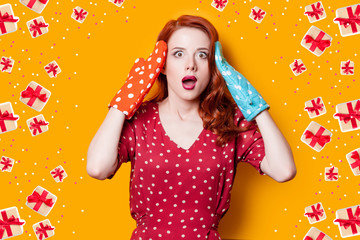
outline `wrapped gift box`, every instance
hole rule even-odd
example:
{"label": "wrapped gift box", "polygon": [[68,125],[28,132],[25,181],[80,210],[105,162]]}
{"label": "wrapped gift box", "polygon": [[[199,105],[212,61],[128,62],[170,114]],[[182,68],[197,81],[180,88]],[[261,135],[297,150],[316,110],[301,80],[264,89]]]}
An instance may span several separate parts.
{"label": "wrapped gift box", "polygon": [[318,222],[319,222],[326,219],[326,215],[322,205],[321,202],[320,202],[313,205],[309,206],[305,208],[305,214],[303,215],[307,216],[310,223],[311,224]]}
{"label": "wrapped gift box", "polygon": [[121,7],[124,2],[124,0],[110,0],[108,1],[114,4],[119,7]]}
{"label": "wrapped gift box", "polygon": [[308,4],[305,8],[305,13],[303,14],[307,15],[310,22],[311,23],[321,20],[325,18],[326,18],[326,14],[321,1],[319,1],[313,4],[309,5]]}
{"label": "wrapped gift box", "polygon": [[14,12],[13,14],[12,8],[10,4],[3,4],[5,5],[0,5],[0,36],[1,36],[8,33],[15,32],[17,29],[17,23],[19,20],[19,19],[14,17]]}
{"label": "wrapped gift box", "polygon": [[32,10],[39,14],[43,11],[46,6],[48,2],[48,0],[20,0],[21,3]]}
{"label": "wrapped gift box", "polygon": [[354,175],[356,176],[360,175],[360,148],[356,149],[347,154],[346,157],[350,166],[351,169]]}
{"label": "wrapped gift box", "polygon": [[60,164],[59,166],[54,169],[50,171],[50,173],[56,182],[63,182],[63,178],[64,179],[68,176],[64,169]]}
{"label": "wrapped gift box", "polygon": [[306,71],[307,69],[301,59],[295,59],[294,62],[289,65],[291,69],[295,76],[297,76]]}
{"label": "wrapped gift box", "polygon": [[75,20],[80,23],[83,23],[88,15],[88,12],[87,12],[83,9],[80,7],[78,6],[74,8],[71,17]]}
{"label": "wrapped gift box", "polygon": [[306,235],[303,240],[333,240],[330,237],[323,232],[318,229],[314,227],[311,227],[307,234]]}
{"label": "wrapped gift box", "polygon": [[33,81],[29,83],[29,84],[25,90],[21,92],[21,94],[20,101],[32,108],[40,112],[49,100],[51,94],[50,91],[44,88],[36,82]]}
{"label": "wrapped gift box", "polygon": [[360,205],[359,205],[351,207],[337,210],[336,213],[336,219],[334,220],[334,224],[337,224],[339,228],[340,232],[342,238],[359,235],[360,233],[360,223],[359,225],[360,219],[359,221],[360,215]]}
{"label": "wrapped gift box", "polygon": [[322,115],[326,113],[326,109],[323,102],[321,97],[317,97],[317,98],[312,99],[306,102],[305,101],[305,106],[304,110],[308,112],[309,117],[312,118]]}
{"label": "wrapped gift box", "polygon": [[340,126],[342,132],[352,131],[360,128],[360,100],[355,100],[349,102],[338,104],[336,107],[336,114],[334,114],[334,118],[338,118],[338,119]]}
{"label": "wrapped gift box", "polygon": [[9,73],[11,72],[15,62],[16,61],[10,58],[12,57],[6,58],[8,57],[2,57],[0,63],[0,68],[2,72],[9,72]]}
{"label": "wrapped gift box", "polygon": [[330,47],[332,39],[331,37],[320,29],[314,26],[311,26],[307,33],[305,35],[301,42],[301,45],[317,56],[319,56],[323,54],[326,48]]}
{"label": "wrapped gift box", "polygon": [[211,6],[212,6],[218,10],[222,12],[226,6],[228,2],[228,0],[213,0],[211,4]]}
{"label": "wrapped gift box", "polygon": [[61,70],[56,61],[55,60],[51,62],[44,67],[45,71],[46,71],[50,78],[57,77],[57,76],[61,71]]}
{"label": "wrapped gift box", "polygon": [[46,219],[42,221],[34,224],[33,227],[33,229],[38,240],[41,240],[46,239],[50,237],[54,236],[55,232],[54,233],[55,227],[51,226],[49,219]]}
{"label": "wrapped gift box", "polygon": [[256,5],[255,7],[251,9],[251,13],[250,13],[249,17],[255,21],[255,22],[260,23],[262,22],[266,14],[267,13],[258,7]]}
{"label": "wrapped gift box", "polygon": [[44,216],[47,216],[53,207],[57,199],[57,197],[45,189],[40,186],[37,186],[34,191],[31,195],[27,196],[27,200],[26,205],[35,211]]}
{"label": "wrapped gift box", "polygon": [[349,60],[347,61],[341,61],[340,67],[340,71],[341,75],[354,75],[354,62]]}
{"label": "wrapped gift box", "polygon": [[338,168],[333,166],[334,167],[326,167],[325,169],[325,173],[324,178],[325,176],[325,181],[338,181],[339,174],[338,173]]}
{"label": "wrapped gift box", "polygon": [[332,133],[319,124],[313,121],[312,121],[302,135],[301,140],[302,141],[309,146],[315,150],[319,152],[322,150],[325,145],[326,144],[331,141],[331,139]]}
{"label": "wrapped gift box", "polygon": [[0,160],[0,169],[2,172],[7,171],[7,172],[11,172],[14,165],[15,161],[14,159],[8,157],[2,156]]}
{"label": "wrapped gift box", "polygon": [[0,223],[2,223],[0,226],[0,239],[4,239],[16,236],[23,234],[23,226],[25,223],[25,221],[21,219],[20,218],[17,207],[11,207],[9,208],[0,210]]}
{"label": "wrapped gift box", "polygon": [[26,122],[30,131],[33,137],[34,136],[35,136],[45,132],[48,131],[48,125],[49,123],[45,121],[44,116],[41,114],[27,120]]}
{"label": "wrapped gift box", "polygon": [[30,33],[33,38],[35,38],[47,33],[48,31],[48,27],[49,25],[47,24],[42,16],[35,18],[31,20],[26,23]]}
{"label": "wrapped gift box", "polygon": [[0,103],[0,134],[6,132],[8,132],[16,129],[17,127],[17,122],[19,118],[19,116],[14,114],[14,112],[12,106],[10,102]]}
{"label": "wrapped gift box", "polygon": [[333,21],[338,24],[340,29],[341,36],[344,36],[342,37],[358,34],[360,33],[360,27],[359,23],[360,13],[360,4],[355,4],[357,5],[353,5],[337,9],[336,12],[336,17]]}

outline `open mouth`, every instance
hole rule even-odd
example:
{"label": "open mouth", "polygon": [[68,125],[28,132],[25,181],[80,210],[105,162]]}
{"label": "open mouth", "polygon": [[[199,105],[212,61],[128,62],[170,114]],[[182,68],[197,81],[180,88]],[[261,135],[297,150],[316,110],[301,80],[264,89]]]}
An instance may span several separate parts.
{"label": "open mouth", "polygon": [[192,90],[191,89],[195,88],[195,87],[197,80],[195,76],[185,76],[182,80],[182,84],[184,89],[188,90]]}

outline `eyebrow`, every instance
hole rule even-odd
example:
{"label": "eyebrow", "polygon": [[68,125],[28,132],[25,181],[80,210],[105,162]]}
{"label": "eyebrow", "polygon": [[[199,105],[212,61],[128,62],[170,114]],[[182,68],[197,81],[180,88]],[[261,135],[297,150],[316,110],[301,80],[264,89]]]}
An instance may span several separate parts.
{"label": "eyebrow", "polygon": [[[171,49],[171,51],[175,49],[185,50],[185,48],[181,47],[175,47]],[[209,49],[204,47],[200,47],[202,48],[198,48],[197,50],[205,50],[209,51]]]}

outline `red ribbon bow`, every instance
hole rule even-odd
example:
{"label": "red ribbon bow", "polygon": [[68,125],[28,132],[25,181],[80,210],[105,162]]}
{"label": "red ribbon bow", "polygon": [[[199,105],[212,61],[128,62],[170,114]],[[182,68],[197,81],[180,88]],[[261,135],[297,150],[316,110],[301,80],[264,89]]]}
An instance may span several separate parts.
{"label": "red ribbon bow", "polygon": [[119,4],[123,3],[124,0],[115,0],[114,3],[117,4],[118,3]]}
{"label": "red ribbon bow", "polygon": [[321,218],[318,218],[324,215],[323,214],[324,210],[319,208],[321,208],[321,205],[319,204],[318,203],[316,208],[315,210],[315,205],[312,205],[311,207],[313,212],[309,213],[305,213],[305,215],[311,218],[314,218],[314,216],[317,221]]}
{"label": "red ribbon bow", "polygon": [[85,12],[84,9],[80,9],[82,10],[79,12],[75,9],[74,8],[74,12],[76,16],[76,20],[79,20],[80,17],[80,21],[81,20],[85,19],[85,15],[87,14],[86,10]]}
{"label": "red ribbon bow", "polygon": [[323,240],[325,236],[326,235],[322,232],[321,232],[316,239],[311,238],[313,237],[307,236],[306,237],[304,240]]}
{"label": "red ribbon bow", "polygon": [[30,130],[33,130],[33,135],[35,135],[37,131],[40,133],[42,133],[41,126],[45,126],[48,125],[48,122],[46,122],[42,120],[38,121],[35,117],[33,120],[35,122],[31,122],[30,125]]}
{"label": "red ribbon bow", "polygon": [[298,73],[302,73],[304,69],[305,70],[306,69],[303,63],[299,65],[297,60],[296,59],[293,66],[295,67],[291,70],[294,71],[296,71]]}
{"label": "red ribbon bow", "polygon": [[351,70],[355,68],[353,67],[349,67],[350,63],[350,60],[349,60],[345,63],[344,67],[341,68],[345,74],[352,74],[355,73]]}
{"label": "red ribbon bow", "polygon": [[357,127],[356,118],[359,122],[360,120],[360,100],[358,100],[356,104],[355,109],[353,109],[351,101],[347,103],[348,112],[349,112],[348,114],[342,113],[338,113],[333,116],[335,117],[339,117],[340,121],[344,121],[346,125],[350,120],[353,128],[355,128]]}
{"label": "red ribbon bow", "polygon": [[5,124],[4,120],[9,120],[13,121],[18,119],[20,117],[15,117],[14,118],[13,113],[10,113],[6,110],[3,114],[0,109],[0,128],[2,132],[5,132],[7,130]]}
{"label": "red ribbon bow", "polygon": [[7,216],[7,215],[6,211],[1,211],[2,218],[3,220],[0,219],[0,239],[2,239],[5,231],[6,231],[8,237],[14,236],[13,235],[10,225],[22,225],[26,223],[24,222],[20,222],[19,218],[15,218],[13,214],[9,219]]}
{"label": "red ribbon bow", "polygon": [[[31,0],[30,0],[28,4],[27,3],[27,7],[32,8],[35,3],[37,0]],[[46,4],[48,0],[38,0],[40,3],[45,4]]]}
{"label": "red ribbon bow", "polygon": [[7,58],[2,58],[2,61],[4,62],[0,62],[0,63],[4,65],[4,68],[3,66],[2,71],[5,71],[6,70],[10,67],[12,67],[11,62],[11,60]]}
{"label": "red ribbon bow", "polygon": [[27,201],[31,203],[33,202],[37,203],[36,204],[33,209],[37,212],[42,204],[43,203],[48,206],[51,207],[52,207],[54,203],[52,199],[53,198],[46,198],[46,197],[48,194],[48,192],[44,190],[41,195],[37,192],[36,191],[31,195],[27,197]]}
{"label": "red ribbon bow", "polygon": [[40,240],[42,240],[43,236],[46,238],[48,238],[48,235],[46,231],[54,230],[55,228],[51,226],[48,225],[44,226],[42,222],[38,225],[40,225],[40,227],[36,227],[36,233],[37,235],[40,234],[39,237]]}
{"label": "red ribbon bow", "polygon": [[353,235],[357,233],[356,224],[359,228],[360,226],[360,206],[357,206],[355,213],[353,216],[352,209],[350,208],[347,209],[348,218],[350,219],[335,219],[334,222],[338,222],[340,225],[346,229],[350,227],[351,227]]}
{"label": "red ribbon bow", "polygon": [[27,89],[21,92],[21,97],[24,98],[30,98],[30,99],[27,104],[27,105],[32,106],[36,99],[38,99],[43,102],[46,102],[48,98],[47,99],[45,92],[44,94],[40,94],[40,92],[42,88],[41,86],[37,86],[35,90],[34,90],[29,86],[28,85]]}
{"label": "red ribbon bow", "polygon": [[354,170],[356,167],[359,167],[359,171],[360,169],[360,157],[358,152],[357,151],[353,151],[350,157],[356,161],[352,163],[351,166]]}
{"label": "red ribbon bow", "polygon": [[4,166],[2,169],[2,171],[4,171],[10,167],[14,166],[11,164],[13,162],[9,159],[11,158],[8,158],[2,157],[2,162],[1,160],[0,164],[3,164]]}
{"label": "red ribbon bow", "polygon": [[360,4],[356,7],[355,11],[355,15],[354,12],[353,14],[352,7],[347,7],[348,17],[349,18],[335,18],[334,21],[338,21],[340,25],[344,25],[345,29],[346,28],[349,26],[351,26],[353,34],[354,33],[358,32],[356,24],[360,26]]}
{"label": "red ribbon bow", "polygon": [[311,17],[316,17],[317,21],[320,18],[319,15],[323,15],[323,14],[324,9],[322,7],[321,9],[321,5],[320,2],[318,2],[316,7],[315,8],[315,4],[311,4],[312,10],[312,11],[305,12],[305,16],[306,14]]}
{"label": "red ribbon bow", "polygon": [[252,13],[254,16],[254,20],[257,20],[258,17],[258,21],[259,20],[263,19],[263,15],[265,14],[265,11],[262,12],[260,8],[257,13],[255,10],[256,9],[252,9]]}
{"label": "red ribbon bow", "polygon": [[311,43],[310,51],[314,52],[316,48],[318,48],[322,51],[326,50],[324,49],[330,46],[331,44],[330,40],[320,40],[325,36],[325,32],[321,31],[315,39],[309,35],[306,35],[305,37],[306,43]]}
{"label": "red ribbon bow", "polygon": [[326,143],[330,142],[330,136],[328,135],[322,135],[322,134],[325,130],[326,129],[322,127],[321,126],[315,135],[311,132],[312,131],[306,130],[305,134],[305,138],[311,138],[310,146],[313,147],[316,145],[317,142],[322,148]]}
{"label": "red ribbon bow", "polygon": [[311,107],[305,107],[305,109],[311,112],[314,112],[315,110],[316,115],[318,115],[320,110],[321,111],[322,111],[324,106],[325,105],[321,104],[321,99],[319,98],[317,98],[316,102],[313,100],[311,100],[311,102],[313,106]]}
{"label": "red ribbon bow", "polygon": [[13,15],[9,15],[9,14],[7,11],[3,16],[0,11],[0,29],[2,34],[7,33],[4,22],[15,22],[19,21],[19,19],[15,19],[14,20]]}
{"label": "red ribbon bow", "polygon": [[62,180],[64,176],[63,177],[64,170],[62,170],[59,168],[55,168],[54,171],[51,172],[52,175],[53,173],[53,178],[59,177],[59,180],[62,181]]}
{"label": "red ribbon bow", "polygon": [[225,3],[227,3],[227,0],[216,0],[214,1],[216,5],[216,8],[224,8],[225,7]]}
{"label": "red ribbon bow", "polygon": [[338,178],[335,176],[339,174],[338,173],[334,173],[334,165],[331,169],[330,167],[328,174],[327,172],[326,174],[330,180],[334,180],[333,179],[337,180]]}
{"label": "red ribbon bow", "polygon": [[54,77],[56,77],[57,73],[57,70],[58,66],[56,64],[52,63],[49,64],[49,65],[45,67],[45,70],[48,70],[47,73],[53,72]]}
{"label": "red ribbon bow", "polygon": [[38,23],[36,19],[34,19],[33,22],[35,24],[30,24],[30,31],[33,32],[33,37],[36,37],[37,33],[39,33],[39,35],[42,35],[42,32],[40,28],[44,28],[49,26],[48,25],[42,22]]}

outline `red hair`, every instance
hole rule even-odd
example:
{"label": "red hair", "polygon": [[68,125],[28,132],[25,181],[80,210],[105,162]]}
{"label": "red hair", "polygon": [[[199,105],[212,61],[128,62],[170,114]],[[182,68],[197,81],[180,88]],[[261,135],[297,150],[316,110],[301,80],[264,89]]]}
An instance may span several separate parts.
{"label": "red hair", "polygon": [[[171,20],[167,22],[161,32],[159,33],[157,41],[162,40],[167,42],[175,31],[183,27],[190,27],[199,29],[205,32],[210,37],[209,62],[209,66],[211,77],[210,81],[207,87],[200,96],[200,103],[199,114],[203,121],[203,125],[205,129],[209,130],[218,135],[216,143],[220,146],[237,136],[239,132],[246,130],[235,125],[234,118],[236,104],[228,90],[225,81],[216,66],[214,54],[215,50],[215,42],[218,41],[218,33],[214,26],[207,20],[199,16],[183,15],[176,20]],[[160,74],[157,80],[158,90],[150,100],[156,102],[164,100],[168,95],[167,80],[165,74]]]}

